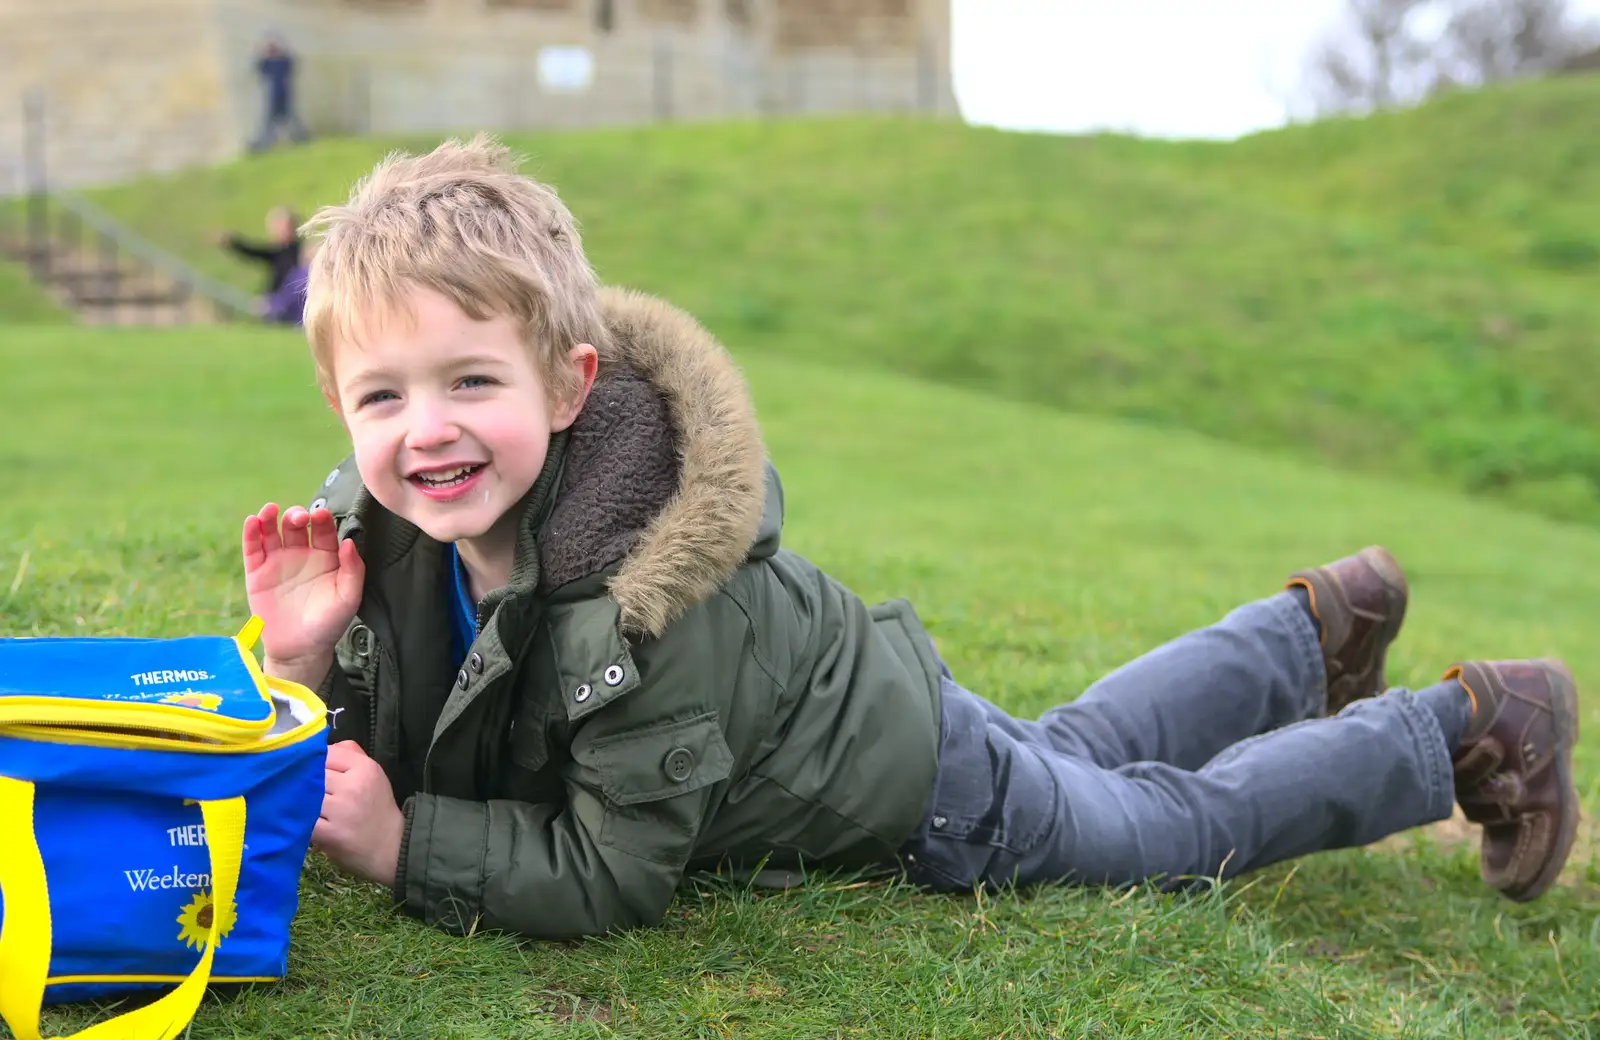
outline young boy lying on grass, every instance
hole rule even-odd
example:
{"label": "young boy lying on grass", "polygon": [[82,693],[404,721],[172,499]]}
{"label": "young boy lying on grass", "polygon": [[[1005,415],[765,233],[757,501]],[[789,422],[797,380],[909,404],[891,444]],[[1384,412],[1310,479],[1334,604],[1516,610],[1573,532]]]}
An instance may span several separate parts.
{"label": "young boy lying on grass", "polygon": [[780,543],[783,502],[744,382],[720,346],[692,318],[651,297],[597,287],[569,212],[550,190],[518,174],[503,148],[483,138],[381,163],[347,201],[315,217],[324,237],[311,271],[305,321],[320,387],[354,445],[308,508],[267,506],[243,523],[244,570],[269,673],[314,687],[338,715],[316,845],[346,871],[389,886],[406,911],[454,933],[478,926],[558,939],[659,922],[686,870],[719,864],[898,866],[923,887],[958,891],[980,883],[1185,884],[1324,850],[1357,845],[1448,816],[1457,801],[1482,826],[1482,877],[1513,900],[1533,899],[1554,881],[1571,847],[1579,808],[1569,764],[1577,727],[1574,682],[1560,661],[1464,662],[1425,690],[1385,689],[1384,659],[1406,612],[1407,582],[1381,547],[1290,576],[1286,588],[1129,663],[1037,721],[1017,720],[955,682],[906,601],[870,606]]}

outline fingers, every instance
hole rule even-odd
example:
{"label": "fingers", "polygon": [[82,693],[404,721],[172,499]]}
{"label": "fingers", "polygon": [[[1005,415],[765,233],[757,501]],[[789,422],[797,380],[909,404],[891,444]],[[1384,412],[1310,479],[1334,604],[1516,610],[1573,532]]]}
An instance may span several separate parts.
{"label": "fingers", "polygon": [[282,544],[285,549],[304,549],[309,547],[310,543],[309,527],[310,513],[299,505],[292,507],[285,512],[282,525]]}
{"label": "fingers", "polygon": [[280,549],[311,549],[339,553],[342,566],[352,558],[359,569],[360,561],[351,542],[348,552],[338,539],[336,518],[325,508],[309,511],[297,505],[283,512],[280,525],[279,508],[275,503],[268,503],[256,514],[246,518],[241,535],[242,550],[248,570],[258,566],[269,556]]}
{"label": "fingers", "polygon": [[345,772],[369,758],[355,741],[348,740],[332,745],[328,750],[326,761],[326,770],[331,774]]}
{"label": "fingers", "polygon": [[263,554],[269,556],[274,552],[282,548],[283,543],[279,533],[278,520],[279,510],[275,503],[265,504],[257,515],[260,527]]}
{"label": "fingers", "polygon": [[309,513],[309,543],[312,549],[321,551],[336,552],[340,549],[337,533],[337,525],[332,513],[327,508],[319,508]]}
{"label": "fingers", "polygon": [[345,843],[341,827],[327,816],[323,814],[314,825],[310,843],[331,858],[342,850]]}
{"label": "fingers", "polygon": [[336,579],[337,591],[341,600],[346,603],[360,603],[364,586],[364,563],[352,539],[347,538],[338,545],[338,559],[339,565]]}
{"label": "fingers", "polygon": [[245,518],[242,529],[242,554],[247,574],[265,562],[266,556],[264,549],[262,527],[259,516],[253,514]]}

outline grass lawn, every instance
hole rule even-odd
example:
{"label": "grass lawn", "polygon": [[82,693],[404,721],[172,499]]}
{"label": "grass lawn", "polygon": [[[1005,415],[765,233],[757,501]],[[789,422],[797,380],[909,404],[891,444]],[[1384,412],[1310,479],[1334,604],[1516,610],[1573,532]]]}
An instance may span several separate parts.
{"label": "grass lawn", "polygon": [[[288,981],[203,1005],[190,1037],[856,1036],[953,1037],[1588,1037],[1600,1032],[1600,860],[1588,835],[1563,884],[1538,904],[1515,906],[1480,886],[1472,849],[1414,836],[1265,871],[1196,897],[1058,890],[978,897],[924,897],[890,885],[830,877],[778,896],[704,878],[686,883],[663,928],[567,945],[449,937],[393,915],[382,892],[341,880],[315,855],[305,878]],[[1018,713],[1037,713],[1131,656],[1280,586],[1285,573],[1379,540],[1409,566],[1414,607],[1390,665],[1395,682],[1425,685],[1457,656],[1565,655],[1588,694],[1579,772],[1590,813],[1600,802],[1600,645],[1592,632],[1600,595],[1600,532],[1411,484],[1341,473],[1187,434],[1112,422],[890,374],[875,366],[799,361],[736,341],[789,495],[786,541],[871,598],[904,594],[916,601],[960,680]],[[244,618],[236,544],[240,519],[265,500],[303,501],[344,449],[297,337],[261,330],[122,331],[13,326],[0,341],[0,475],[10,492],[0,518],[0,635],[230,633]],[[94,1009],[52,1012],[55,1033],[87,1023]]]}
{"label": "grass lawn", "polygon": [[[872,119],[731,123],[516,135],[509,140],[575,209],[601,277],[677,299],[748,353],[883,368],[1037,403],[1207,433],[1237,443],[1497,496],[1554,516],[1600,523],[1600,364],[1595,363],[1600,310],[1600,136],[1593,132],[1600,78],[1578,77],[1467,95],[1387,118],[1296,127],[1225,144],[1017,134],[945,123]],[[93,193],[99,204],[211,273],[257,290],[261,275],[206,243],[212,227],[259,231],[264,210],[281,200],[306,211],[339,200],[388,148],[431,148],[431,138],[332,140]]]}
{"label": "grass lawn", "polygon": [[13,324],[67,323],[72,319],[45,291],[30,280],[27,270],[23,265],[0,260],[0,328]]}

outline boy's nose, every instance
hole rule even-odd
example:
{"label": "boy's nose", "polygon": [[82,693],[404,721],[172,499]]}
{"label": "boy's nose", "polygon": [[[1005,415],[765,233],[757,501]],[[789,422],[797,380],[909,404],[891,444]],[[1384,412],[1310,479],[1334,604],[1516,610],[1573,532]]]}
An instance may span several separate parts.
{"label": "boy's nose", "polygon": [[407,429],[406,447],[416,450],[424,450],[451,443],[460,436],[459,428],[444,410],[436,407],[424,406],[417,408]]}

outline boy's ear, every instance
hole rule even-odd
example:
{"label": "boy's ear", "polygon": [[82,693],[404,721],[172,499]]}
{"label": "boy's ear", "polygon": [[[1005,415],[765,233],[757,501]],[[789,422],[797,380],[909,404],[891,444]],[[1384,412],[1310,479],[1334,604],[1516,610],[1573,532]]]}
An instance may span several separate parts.
{"label": "boy's ear", "polygon": [[558,402],[551,415],[551,432],[555,433],[570,427],[581,411],[592,388],[598,369],[598,352],[592,345],[584,343],[574,347],[569,353],[567,362],[579,379],[579,387],[563,400]]}

